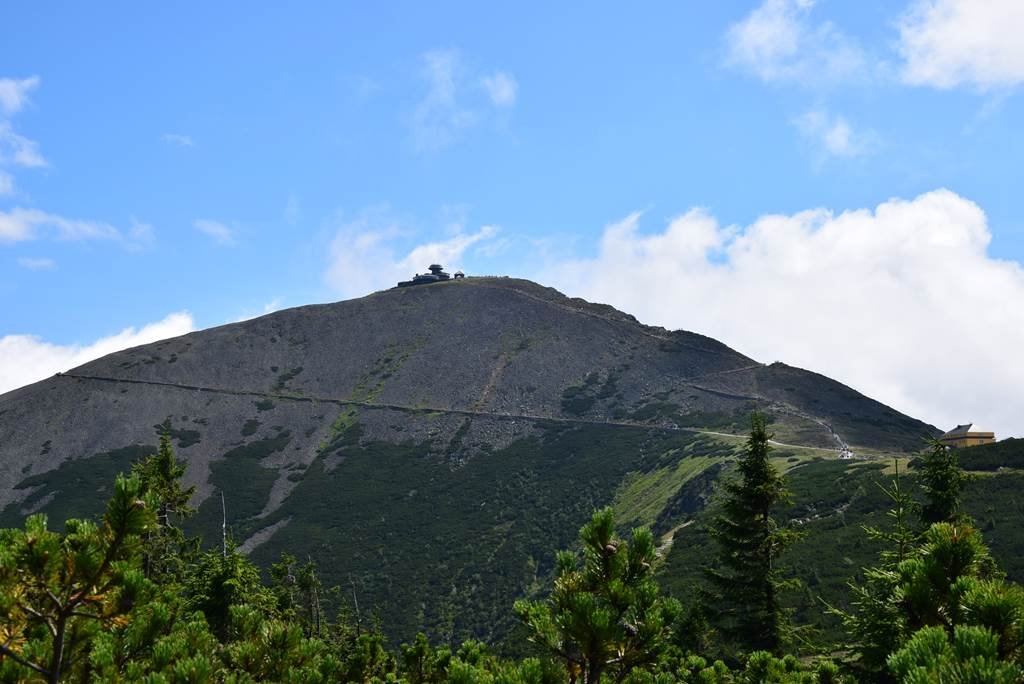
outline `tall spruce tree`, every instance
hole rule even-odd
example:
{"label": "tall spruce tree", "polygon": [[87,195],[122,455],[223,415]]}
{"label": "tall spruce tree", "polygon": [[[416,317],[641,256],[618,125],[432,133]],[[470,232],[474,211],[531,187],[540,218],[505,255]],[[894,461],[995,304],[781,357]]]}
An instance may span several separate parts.
{"label": "tall spruce tree", "polygon": [[196,487],[183,488],[181,481],[186,469],[185,464],[176,460],[170,438],[170,425],[166,421],[160,428],[158,453],[132,465],[132,473],[138,477],[144,491],[156,500],[156,527],[146,534],[143,566],[147,577],[161,583],[180,582],[184,563],[183,554],[187,545],[183,531],[175,524],[193,515],[195,511],[188,503]]}
{"label": "tall spruce tree", "polygon": [[918,475],[925,500],[918,511],[925,527],[935,523],[955,521],[961,514],[961,495],[964,487],[969,479],[959,465],[956,451],[936,440],[932,440],[929,444],[930,448],[921,459]]}
{"label": "tall spruce tree", "polygon": [[895,644],[901,643],[904,631],[903,607],[892,598],[899,581],[898,567],[910,556],[919,537],[912,528],[911,514],[914,504],[913,496],[902,484],[898,460],[896,460],[894,478],[889,485],[876,484],[891,502],[892,507],[887,513],[889,527],[862,526],[868,537],[883,544],[878,566],[863,568],[863,580],[849,582],[851,611],[831,608],[830,612],[841,619],[849,636],[848,645],[852,653],[856,655],[857,668],[862,676],[870,680],[882,679],[888,668],[886,661]]}
{"label": "tall spruce tree", "polygon": [[732,636],[738,646],[746,651],[763,650],[776,654],[780,653],[787,624],[786,614],[780,602],[779,591],[791,584],[782,578],[777,565],[778,556],[799,537],[796,532],[779,527],[772,515],[773,509],[790,501],[785,481],[769,460],[771,437],[763,415],[755,412],[751,418],[751,432],[738,465],[740,480],[726,483],[722,512],[713,522],[712,533],[719,547],[717,566],[706,569],[715,590],[710,598],[720,611],[719,620],[723,633]]}

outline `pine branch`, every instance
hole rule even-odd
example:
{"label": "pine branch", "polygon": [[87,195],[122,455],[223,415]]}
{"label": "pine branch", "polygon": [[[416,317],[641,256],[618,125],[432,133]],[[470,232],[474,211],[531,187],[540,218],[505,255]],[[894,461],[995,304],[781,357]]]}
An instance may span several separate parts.
{"label": "pine branch", "polygon": [[31,669],[36,672],[48,678],[50,677],[50,672],[42,667],[25,659],[9,648],[11,640],[8,640],[7,644],[0,645],[0,654],[5,655],[20,664]]}

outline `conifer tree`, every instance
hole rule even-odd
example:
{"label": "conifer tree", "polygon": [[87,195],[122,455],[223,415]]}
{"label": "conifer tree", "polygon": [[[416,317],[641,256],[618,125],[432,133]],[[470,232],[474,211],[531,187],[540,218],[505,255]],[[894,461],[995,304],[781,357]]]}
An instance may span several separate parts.
{"label": "conifer tree", "polygon": [[862,526],[869,538],[884,543],[884,548],[879,555],[884,565],[893,566],[903,561],[909,553],[917,539],[917,535],[912,528],[910,518],[914,505],[913,496],[902,484],[898,459],[894,459],[894,476],[892,482],[887,486],[876,483],[883,493],[890,500],[892,507],[885,513],[890,525],[889,529],[872,526]]}
{"label": "conifer tree", "polygon": [[851,611],[830,608],[830,612],[841,619],[850,638],[849,646],[858,657],[858,668],[873,677],[886,670],[886,661],[894,646],[902,637],[902,624],[901,607],[891,598],[899,578],[897,568],[911,553],[917,540],[910,518],[914,504],[912,494],[902,486],[897,460],[894,478],[888,486],[877,483],[893,506],[886,514],[890,525],[888,529],[867,526],[863,528],[868,537],[883,543],[878,566],[865,568],[863,582],[849,582]]}
{"label": "conifer tree", "polygon": [[417,634],[412,644],[403,644],[400,650],[402,671],[409,684],[426,684],[430,682],[443,681],[451,664],[452,654],[448,648],[433,649],[424,633]]}
{"label": "conifer tree", "polygon": [[277,610],[283,618],[298,620],[302,625],[306,636],[322,637],[324,619],[323,608],[321,603],[322,585],[316,570],[316,565],[310,560],[299,568],[297,558],[286,552],[281,554],[281,560],[270,567],[270,575],[275,584],[274,591],[277,598]]}
{"label": "conifer tree", "polygon": [[786,615],[778,593],[792,583],[783,580],[777,565],[779,555],[799,537],[796,533],[779,527],[772,515],[775,508],[790,501],[785,481],[769,460],[771,437],[763,415],[755,412],[751,418],[751,432],[738,465],[740,480],[726,483],[722,512],[713,522],[712,533],[719,547],[717,567],[707,568],[707,574],[715,589],[711,599],[719,609],[723,633],[732,635],[739,646],[748,651],[763,650],[776,654],[780,652],[787,625]]}
{"label": "conifer tree", "polygon": [[896,583],[889,600],[894,604],[899,633],[887,646],[893,653],[888,660],[889,670],[907,682],[940,681],[991,682],[1024,680],[1024,590],[1019,586],[1005,581],[977,530],[963,522],[934,524],[924,533],[920,546],[895,569]]}
{"label": "conifer tree", "polygon": [[961,514],[961,494],[969,478],[959,466],[956,451],[936,440],[931,440],[929,449],[923,457],[918,474],[925,499],[919,510],[921,520],[925,527],[934,523],[954,521]]}
{"label": "conifer tree", "polygon": [[146,535],[143,566],[147,577],[163,583],[181,581],[184,560],[181,556],[187,545],[183,531],[175,523],[192,516],[196,512],[188,503],[196,487],[183,488],[180,481],[187,467],[175,458],[169,432],[171,427],[166,421],[160,428],[158,453],[132,465],[132,473],[138,477],[145,492],[151,495],[156,501],[156,527]]}
{"label": "conifer tree", "polygon": [[[882,553],[879,566],[864,569],[865,582],[851,585],[852,612],[833,611],[843,619],[860,674],[868,681],[887,681],[890,674],[906,682],[956,681],[973,682],[1020,681],[1024,668],[1024,590],[1004,580],[976,529],[955,515],[953,522],[934,523],[920,537],[910,532],[906,513],[912,502],[908,493],[900,487],[898,476],[890,488],[883,488],[895,505],[889,513],[894,528],[888,532],[866,528],[870,535],[890,543]],[[953,498],[935,497],[948,504]],[[945,511],[956,511],[955,506],[946,505]],[[948,470],[948,460],[941,470]]]}
{"label": "conifer tree", "polygon": [[89,642],[99,632],[123,622],[127,613],[144,598],[148,582],[137,569],[141,536],[155,526],[151,500],[147,501],[138,478],[118,476],[113,494],[101,523],[73,519],[66,521],[63,534],[48,530],[46,515],[33,515],[26,520],[24,530],[12,529],[0,531],[0,679],[21,681],[28,680],[26,669],[48,682],[60,682],[67,671],[83,662],[89,652]]}
{"label": "conifer tree", "polygon": [[607,508],[595,513],[590,522],[579,531],[583,552],[562,551],[557,555],[555,586],[550,598],[545,602],[516,601],[515,611],[529,630],[531,640],[565,663],[571,683],[596,684],[604,674],[620,682],[632,672],[652,667],[670,642],[672,624],[681,611],[677,601],[660,597],[658,586],[653,577],[655,550],[653,535],[645,527],[633,530],[631,543],[616,536],[612,510]]}
{"label": "conifer tree", "polygon": [[971,626],[955,627],[951,638],[943,628],[935,626],[922,629],[901,649],[892,655],[889,661],[892,672],[905,684],[928,684],[947,682],[965,682],[991,684],[1019,684],[1024,676],[1024,671],[1017,664],[1000,659],[998,637],[988,629]]}
{"label": "conifer tree", "polygon": [[231,619],[232,608],[248,606],[256,609],[266,616],[274,617],[277,602],[272,591],[263,585],[258,568],[231,543],[224,555],[219,550],[205,552],[190,570],[184,588],[184,595],[188,606],[192,609],[202,611],[213,632],[219,640],[226,642],[232,640]]}

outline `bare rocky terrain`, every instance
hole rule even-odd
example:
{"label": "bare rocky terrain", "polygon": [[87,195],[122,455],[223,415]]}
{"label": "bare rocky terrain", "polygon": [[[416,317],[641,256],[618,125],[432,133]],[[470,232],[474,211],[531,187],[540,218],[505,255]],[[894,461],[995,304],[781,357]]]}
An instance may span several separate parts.
{"label": "bare rocky terrain", "polygon": [[[916,447],[919,435],[935,431],[823,376],[778,364],[764,366],[703,335],[649,327],[614,309],[566,297],[528,281],[500,278],[482,278],[383,292],[352,301],[301,307],[116,353],[41,382],[0,396],[0,506],[19,498],[13,487],[26,476],[50,471],[67,460],[155,439],[153,426],[169,419],[176,428],[198,431],[200,440],[183,451],[190,463],[189,479],[202,487],[209,462],[239,442],[238,428],[251,418],[266,426],[288,426],[294,433],[291,462],[308,463],[340,410],[349,402],[378,438],[403,440],[427,429],[415,415],[461,411],[500,416],[671,424],[678,415],[691,427],[720,428],[736,410],[759,406],[799,433],[796,443],[834,447],[828,424],[853,444],[877,448]],[[528,428],[503,426],[481,431],[481,442],[505,439]],[[465,416],[456,414],[432,427],[435,437],[455,432]],[[368,404],[395,408],[371,410]]]}
{"label": "bare rocky terrain", "polygon": [[[529,281],[506,278],[471,278],[432,285],[389,290],[345,302],[299,307],[115,353],[71,371],[0,396],[0,508],[3,524],[18,524],[29,512],[44,511],[55,517],[98,512],[115,474],[155,447],[158,425],[170,425],[179,457],[188,462],[187,481],[198,486],[196,531],[210,534],[220,516],[218,490],[226,493],[228,516],[237,541],[266,563],[278,550],[300,548],[330,565],[327,579],[356,576],[394,622],[396,634],[420,617],[444,630],[480,633],[478,626],[444,622],[474,605],[495,605],[534,581],[555,545],[569,541],[592,507],[611,503],[626,474],[667,468],[694,453],[728,455],[709,433],[744,434],[751,409],[768,412],[779,442],[818,448],[825,457],[843,445],[890,451],[913,450],[937,431],[824,376],[778,363],[765,366],[706,336],[646,326],[611,307],[570,298]],[[401,564],[439,564],[455,576],[473,571],[472,590],[412,607],[388,606],[395,584],[416,583],[419,570],[396,569]],[[464,534],[492,545],[490,554],[469,557],[444,547]],[[668,500],[658,526],[671,528],[673,511],[689,510],[677,499]],[[558,492],[582,486],[576,501],[557,502]],[[442,597],[449,588],[430,587]]]}

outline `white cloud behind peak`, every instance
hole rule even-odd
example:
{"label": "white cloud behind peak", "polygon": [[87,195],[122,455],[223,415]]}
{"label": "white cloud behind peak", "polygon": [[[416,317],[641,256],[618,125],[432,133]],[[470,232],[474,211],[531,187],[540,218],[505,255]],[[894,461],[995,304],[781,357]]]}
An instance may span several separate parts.
{"label": "white cloud behind peak", "polygon": [[[991,236],[983,210],[949,190],[935,190],[910,200],[892,199],[874,208],[839,213],[818,208],[789,215],[767,215],[744,227],[722,227],[706,210],[694,209],[672,220],[662,232],[642,234],[639,212],[605,229],[596,258],[556,262],[540,277],[570,294],[614,305],[648,323],[691,330],[712,336],[764,362],[776,360],[824,373],[906,413],[944,427],[971,420],[995,427],[1000,436],[1024,435],[1024,402],[1018,389],[1024,385],[1024,366],[1018,351],[1024,347],[1024,271],[1019,264],[990,258],[986,251]],[[610,281],[598,275],[612,271],[636,274],[632,279]]]}
{"label": "white cloud behind peak", "polygon": [[46,378],[58,372],[62,372],[117,351],[185,334],[195,329],[193,317],[187,312],[183,311],[170,314],[161,320],[145,325],[138,329],[130,327],[90,343],[62,345],[48,342],[36,336],[13,334],[0,338],[0,394]]}
{"label": "white cloud behind peak", "polygon": [[448,224],[445,238],[420,242],[409,239],[414,237],[384,206],[365,209],[359,216],[338,226],[331,243],[325,280],[332,290],[345,298],[365,295],[375,291],[392,287],[400,280],[409,280],[415,273],[424,272],[431,263],[441,263],[450,272],[464,267],[464,261],[472,250],[477,253],[494,243],[501,230],[498,226],[486,225],[468,233],[459,221]]}

